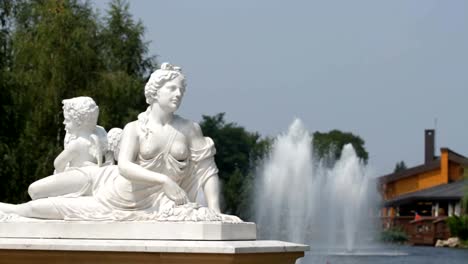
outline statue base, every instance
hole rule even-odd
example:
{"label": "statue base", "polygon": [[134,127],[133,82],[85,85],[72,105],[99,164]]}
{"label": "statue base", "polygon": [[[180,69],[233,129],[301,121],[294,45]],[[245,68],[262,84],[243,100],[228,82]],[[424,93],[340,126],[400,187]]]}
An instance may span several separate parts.
{"label": "statue base", "polygon": [[7,238],[60,238],[83,239],[141,239],[164,240],[198,240],[196,241],[211,240],[217,241],[226,240],[256,240],[256,227],[255,223],[246,222],[234,223],[210,222],[165,222],[143,221],[112,222],[71,221],[49,220],[39,220],[41,221],[19,222],[0,222],[0,237]]}
{"label": "statue base", "polygon": [[145,264],[169,263],[173,264],[184,263],[198,263],[208,264],[239,263],[248,264],[252,263],[293,264],[299,258],[304,257],[304,251],[309,250],[309,246],[279,241],[185,241],[163,240],[101,240],[79,239],[36,239],[0,238],[0,263],[55,263],[59,264],[66,263],[105,263],[124,264],[128,263]]}

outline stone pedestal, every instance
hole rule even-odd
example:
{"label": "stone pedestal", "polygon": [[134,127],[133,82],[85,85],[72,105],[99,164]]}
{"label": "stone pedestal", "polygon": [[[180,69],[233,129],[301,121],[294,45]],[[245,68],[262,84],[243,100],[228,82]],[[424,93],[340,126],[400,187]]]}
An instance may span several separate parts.
{"label": "stone pedestal", "polygon": [[98,221],[73,221],[51,220],[38,220],[28,219],[27,221],[15,222],[0,222],[0,237],[7,238],[61,238],[84,239],[142,239],[165,240],[216,240],[220,241],[231,240],[256,240],[256,227],[255,223],[247,222],[233,223],[211,222],[165,222],[143,221],[114,222]]}
{"label": "stone pedestal", "polygon": [[86,222],[39,220],[27,220],[23,221],[11,222],[0,222],[0,263],[24,264],[37,263],[69,264],[106,263],[119,264],[130,263],[135,264],[182,263],[186,264],[195,263],[205,264],[242,263],[259,263],[280,264],[295,263],[296,259],[304,256],[304,252],[309,246],[279,241],[256,241],[256,225],[252,223],[190,222],[146,222],[142,221],[126,222]]}
{"label": "stone pedestal", "polygon": [[191,263],[210,264],[237,263],[248,264],[252,263],[284,264],[293,263],[304,255],[304,251],[308,250],[309,246],[279,241],[188,241],[166,240],[131,240],[67,239],[33,239],[11,238],[0,238],[0,263],[20,264],[29,263],[41,264],[43,263],[66,264],[103,263],[122,264],[126,263],[143,264],[149,263],[153,264],[162,263],[174,264],[181,263],[187,264]]}

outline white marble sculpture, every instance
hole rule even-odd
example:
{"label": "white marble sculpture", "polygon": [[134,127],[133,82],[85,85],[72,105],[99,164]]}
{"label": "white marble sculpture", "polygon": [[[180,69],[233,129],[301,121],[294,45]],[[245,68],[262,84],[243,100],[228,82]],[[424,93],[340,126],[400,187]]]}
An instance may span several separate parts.
{"label": "white marble sculpture", "polygon": [[[94,129],[85,122],[77,124],[71,116],[75,115],[82,116],[76,111],[65,114],[65,123],[68,135],[65,141],[65,151],[59,155],[56,170],[60,173],[45,178],[31,185],[30,190],[33,200],[27,203],[17,205],[0,203],[0,212],[16,214],[25,217],[60,220],[117,221],[151,220],[164,221],[214,221],[237,222],[242,221],[236,217],[221,214],[219,204],[219,181],[214,160],[215,149],[212,139],[203,136],[198,124],[173,114],[180,106],[186,88],[185,78],[180,69],[167,63],[163,63],[160,69],[153,73],[145,87],[145,97],[149,106],[146,111],[140,114],[137,120],[126,125],[123,131],[118,158],[118,165],[102,166],[100,158],[106,149],[100,147],[99,139],[103,132],[96,132],[97,106],[89,104],[89,113],[94,125]],[[201,190],[209,207],[201,206],[194,201]],[[77,150],[82,142],[86,146],[79,155],[66,155],[69,149]],[[64,110],[68,109],[68,101],[64,100]]]}

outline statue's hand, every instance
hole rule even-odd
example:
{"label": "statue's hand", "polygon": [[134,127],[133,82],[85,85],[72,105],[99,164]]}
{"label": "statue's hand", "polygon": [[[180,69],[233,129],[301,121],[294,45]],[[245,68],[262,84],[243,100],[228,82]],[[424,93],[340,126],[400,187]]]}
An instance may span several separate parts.
{"label": "statue's hand", "polygon": [[189,201],[188,197],[185,191],[176,183],[172,180],[168,178],[167,179],[163,185],[163,189],[166,194],[170,199],[174,201],[176,205],[180,205],[188,203]]}

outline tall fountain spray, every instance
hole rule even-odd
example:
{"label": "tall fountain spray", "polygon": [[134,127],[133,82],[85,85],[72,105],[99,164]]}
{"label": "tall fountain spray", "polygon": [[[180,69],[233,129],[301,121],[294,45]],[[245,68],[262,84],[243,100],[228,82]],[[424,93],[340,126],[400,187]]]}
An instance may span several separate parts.
{"label": "tall fountain spray", "polygon": [[346,145],[342,151],[341,158],[331,164],[314,158],[311,144],[312,139],[309,133],[300,120],[295,120],[291,125],[287,133],[277,137],[268,158],[259,170],[260,174],[256,183],[256,222],[259,228],[259,236],[272,239],[284,239],[296,242],[306,243],[333,250],[342,248],[351,251],[355,250],[356,246],[360,246],[373,235],[372,212],[372,205],[376,203],[377,193],[374,187],[369,183],[370,173],[364,164],[357,156],[351,144]]}

